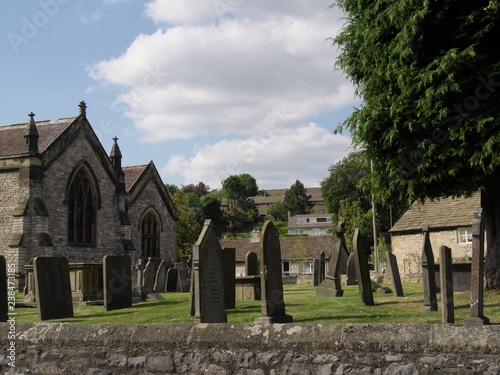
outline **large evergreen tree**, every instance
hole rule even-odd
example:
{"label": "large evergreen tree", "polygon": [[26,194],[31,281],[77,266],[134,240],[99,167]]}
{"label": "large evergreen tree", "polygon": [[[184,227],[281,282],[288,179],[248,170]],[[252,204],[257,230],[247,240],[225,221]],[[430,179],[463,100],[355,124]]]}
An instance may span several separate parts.
{"label": "large evergreen tree", "polygon": [[302,183],[298,179],[285,193],[284,200],[284,204],[286,208],[290,213],[291,217],[298,214],[306,214],[310,213],[312,208],[315,204],[310,200],[312,195],[307,195],[306,189]]}
{"label": "large evergreen tree", "polygon": [[409,200],[462,195],[481,191],[488,247],[485,267],[487,287],[500,288],[500,191],[497,187],[500,181],[500,106],[500,50],[497,43],[500,38],[500,5],[498,0],[448,0],[432,1],[410,0],[339,0],[335,4],[345,11],[347,21],[334,42],[341,50],[337,63],[357,87],[357,92],[364,100],[363,105],[354,111],[339,130],[345,128],[349,130],[357,147],[364,150],[364,158],[374,161],[375,171],[363,179],[365,186],[379,190],[378,197],[387,199],[391,196]]}

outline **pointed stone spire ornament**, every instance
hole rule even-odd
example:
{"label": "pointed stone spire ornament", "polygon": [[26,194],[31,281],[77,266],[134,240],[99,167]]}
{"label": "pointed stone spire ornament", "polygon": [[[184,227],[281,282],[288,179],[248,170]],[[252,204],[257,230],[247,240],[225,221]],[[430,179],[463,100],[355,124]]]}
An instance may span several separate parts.
{"label": "pointed stone spire ornament", "polygon": [[115,136],[113,139],[114,142],[112,148],[110,155],[110,158],[115,170],[121,170],[122,168],[121,164],[122,154],[119,147],[117,143],[118,138]]}
{"label": "pointed stone spire ornament", "polygon": [[32,111],[29,115],[30,118],[24,132],[25,143],[23,151],[25,153],[39,153],[38,146],[38,140],[39,136],[36,125],[34,119],[35,114]]}
{"label": "pointed stone spire ornament", "polygon": [[85,118],[86,116],[86,112],[87,106],[85,102],[85,101],[81,100],[83,101],[80,101],[79,105],[80,111],[80,115],[84,116]]}

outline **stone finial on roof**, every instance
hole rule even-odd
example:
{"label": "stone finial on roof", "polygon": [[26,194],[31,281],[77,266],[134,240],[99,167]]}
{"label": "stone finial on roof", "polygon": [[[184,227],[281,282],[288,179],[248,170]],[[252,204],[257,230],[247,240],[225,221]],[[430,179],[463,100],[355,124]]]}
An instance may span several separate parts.
{"label": "stone finial on roof", "polygon": [[87,106],[85,102],[85,101],[81,100],[83,101],[80,101],[79,105],[80,111],[80,115],[86,116],[86,110]]}
{"label": "stone finial on roof", "polygon": [[113,139],[114,142],[110,154],[110,158],[115,170],[121,170],[122,168],[121,164],[122,154],[119,147],[117,143],[118,138],[115,136]]}
{"label": "stone finial on roof", "polygon": [[34,119],[35,114],[32,111],[29,115],[30,118],[24,132],[25,143],[23,151],[25,153],[39,153],[38,146],[38,140],[39,136],[36,125]]}

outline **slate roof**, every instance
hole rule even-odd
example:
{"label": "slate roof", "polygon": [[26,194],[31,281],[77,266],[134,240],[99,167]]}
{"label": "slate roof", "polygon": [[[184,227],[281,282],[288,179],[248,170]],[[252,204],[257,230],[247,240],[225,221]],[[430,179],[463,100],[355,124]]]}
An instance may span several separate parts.
{"label": "slate roof", "polygon": [[[19,155],[23,152],[24,144],[24,131],[28,123],[22,123],[5,126],[0,126],[0,157],[3,156]],[[34,120],[39,134],[38,145],[40,153],[43,153],[58,136],[62,133],[75,121],[77,117],[73,117],[69,118],[63,118],[56,120],[38,121]]]}
{"label": "slate roof", "polygon": [[126,191],[129,191],[147,167],[149,165],[145,164],[147,165],[143,165],[133,166],[123,167],[122,170],[124,172],[125,176],[124,178],[125,186]]}
{"label": "slate roof", "polygon": [[434,201],[427,200],[424,204],[415,202],[410,208],[390,230],[389,232],[394,233],[421,231],[424,225],[429,225],[429,229],[442,229],[462,227],[471,227],[475,209],[481,207],[480,194],[477,193],[472,196],[467,198],[463,197],[449,197]]}
{"label": "slate roof", "polygon": [[[324,251],[326,256],[330,256],[334,241],[335,236],[305,236],[303,237],[287,237],[279,238],[281,251],[281,258],[286,260],[293,259],[305,259],[318,258],[321,252]],[[236,261],[244,261],[246,254],[250,251],[254,251],[259,257],[259,242],[252,242],[248,239],[244,240],[219,240],[221,247],[232,248],[236,248],[235,253]]]}

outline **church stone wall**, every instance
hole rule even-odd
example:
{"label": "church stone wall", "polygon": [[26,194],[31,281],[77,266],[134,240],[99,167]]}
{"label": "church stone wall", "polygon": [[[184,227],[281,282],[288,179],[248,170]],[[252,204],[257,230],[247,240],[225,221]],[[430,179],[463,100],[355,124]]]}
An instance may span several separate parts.
{"label": "church stone wall", "polygon": [[129,219],[132,225],[131,238],[135,248],[137,259],[141,254],[141,232],[140,223],[143,213],[149,208],[153,206],[161,217],[162,224],[160,239],[160,259],[165,260],[168,265],[173,265],[177,260],[177,248],[176,227],[177,223],[173,220],[163,202],[162,198],[155,185],[153,180],[149,179],[147,185],[141,193],[139,198],[128,208]]}
{"label": "church stone wall", "polygon": [[[41,247],[37,250],[41,255],[54,256],[66,256],[70,263],[81,262],[95,263],[102,262],[103,255],[112,254],[118,254],[121,250],[121,241],[119,237],[120,227],[115,187],[106,171],[85,137],[81,132],[60,157],[52,163],[45,173],[42,182],[43,199],[49,212],[49,233],[54,245]],[[84,160],[88,163],[96,177],[101,198],[101,207],[97,209],[97,246],[84,247],[80,246],[69,246],[68,241],[68,208],[64,201],[70,176],[76,166]]]}

